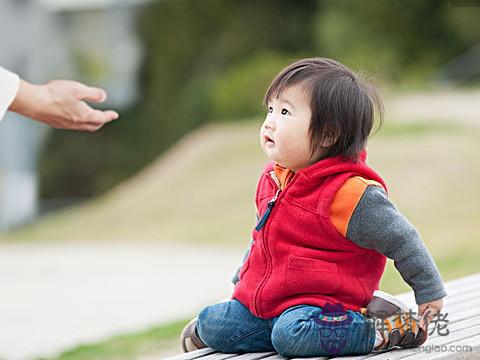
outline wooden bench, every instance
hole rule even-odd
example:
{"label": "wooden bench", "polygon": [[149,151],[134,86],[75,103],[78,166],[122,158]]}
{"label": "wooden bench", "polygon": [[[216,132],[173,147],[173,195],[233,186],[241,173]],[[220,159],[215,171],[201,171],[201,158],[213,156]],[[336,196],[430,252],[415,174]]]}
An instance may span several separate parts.
{"label": "wooden bench", "polygon": [[[431,323],[430,330],[435,326],[439,326],[421,348],[395,350],[382,353],[374,353],[358,356],[352,356],[334,357],[330,359],[355,360],[365,359],[380,360],[389,360],[406,359],[410,360],[431,359],[480,359],[480,273],[449,281],[445,284],[448,295],[444,300],[444,308],[442,312],[448,322]],[[246,360],[266,359],[271,360],[286,359],[273,352],[265,353],[229,354],[219,353],[212,349],[207,348],[169,358],[168,360],[191,360],[195,359],[206,360],[219,360],[223,359]],[[417,312],[417,310],[412,291],[397,296]],[[316,360],[329,359],[329,357],[316,357],[307,359]],[[448,328],[448,335],[439,335],[445,333]]]}

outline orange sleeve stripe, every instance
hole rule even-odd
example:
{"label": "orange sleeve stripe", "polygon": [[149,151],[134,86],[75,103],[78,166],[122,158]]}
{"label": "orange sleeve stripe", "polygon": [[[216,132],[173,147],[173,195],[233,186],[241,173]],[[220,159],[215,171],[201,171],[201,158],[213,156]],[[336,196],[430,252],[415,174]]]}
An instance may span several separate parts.
{"label": "orange sleeve stripe", "polygon": [[330,209],[331,211],[331,221],[339,233],[346,237],[348,229],[348,225],[353,214],[367,187],[370,185],[383,186],[379,183],[372,180],[365,179],[359,176],[351,177],[344,183],[335,196]]}

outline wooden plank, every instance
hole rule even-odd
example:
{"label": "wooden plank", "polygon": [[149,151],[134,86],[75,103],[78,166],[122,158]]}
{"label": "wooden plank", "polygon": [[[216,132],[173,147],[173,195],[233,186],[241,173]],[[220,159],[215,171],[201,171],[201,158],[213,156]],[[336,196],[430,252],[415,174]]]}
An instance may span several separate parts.
{"label": "wooden plank", "polygon": [[477,292],[462,294],[456,298],[452,298],[446,297],[444,301],[445,306],[444,307],[454,306],[465,305],[465,304],[473,302],[474,303],[480,301],[480,290]]}
{"label": "wooden plank", "polygon": [[[256,353],[261,355],[265,354],[266,356],[267,357],[257,358],[255,359],[270,360],[289,360],[288,358],[281,356],[276,353]],[[232,358],[235,360],[240,359],[238,358]],[[246,355],[245,353],[244,355]]]}
{"label": "wooden plank", "polygon": [[[450,281],[445,283],[445,286],[448,294],[447,298],[453,298],[460,294],[467,293],[480,288],[480,273],[476,273],[468,276],[456,279]],[[408,291],[394,296],[398,297],[410,306],[416,306],[414,299],[413,291]]]}
{"label": "wooden plank", "polygon": [[479,313],[480,304],[471,304],[466,307],[450,307],[442,310],[442,314],[440,315],[450,322],[454,322],[459,321],[465,319],[469,317],[476,317]]}
{"label": "wooden plank", "polygon": [[478,291],[480,287],[480,284],[465,284],[462,288],[457,290],[453,291],[448,288],[446,289],[447,293],[447,298],[449,298],[453,299],[464,294],[466,294],[473,293]]}
{"label": "wooden plank", "polygon": [[[460,318],[463,319],[467,314],[475,315],[476,313],[480,313],[479,309],[480,307],[480,293],[478,297],[469,299],[461,303],[454,304],[447,302],[442,311],[443,314],[447,314],[447,317],[451,322]],[[418,308],[414,308],[413,311],[416,312]]]}
{"label": "wooden plank", "polygon": [[477,288],[480,282],[480,276],[478,279],[470,280],[471,281],[466,281],[466,279],[461,279],[462,281],[461,283],[449,282],[444,283],[447,292],[450,291],[454,293],[462,292],[464,289],[469,288]]}
{"label": "wooden plank", "polygon": [[168,360],[191,360],[201,358],[206,355],[208,355],[217,352],[213,349],[209,348],[205,348],[203,349],[197,350],[179,355],[172,357],[168,358]]}
{"label": "wooden plank", "polygon": [[437,337],[431,340],[429,339],[424,345],[424,347],[411,349],[403,349],[390,351],[379,354],[371,358],[373,360],[398,360],[400,359],[417,360],[417,358],[423,358],[424,355],[428,355],[432,354],[420,350],[423,348],[424,350],[426,346],[445,345],[453,344],[454,345],[459,341],[470,337],[473,332],[477,331],[476,333],[477,335],[480,328],[480,324],[478,324],[471,328],[464,329],[453,333],[449,334],[449,336]]}
{"label": "wooden plank", "polygon": [[[369,353],[369,354],[360,355],[350,356],[342,356],[338,357],[330,358],[330,360],[338,359],[339,360],[354,360],[371,358],[375,356],[377,354],[373,353]],[[298,360],[300,360],[299,358]]]}
{"label": "wooden plank", "polygon": [[444,302],[450,304],[457,304],[462,302],[462,301],[477,297],[478,299],[480,292],[480,287],[476,289],[467,290],[466,292],[462,293],[456,293],[452,295],[449,295],[446,297]]}
{"label": "wooden plank", "polygon": [[454,344],[457,346],[464,347],[468,347],[468,350],[464,348],[462,351],[458,351],[454,353],[450,352],[448,358],[451,359],[461,359],[465,360],[467,359],[471,360],[475,359],[476,360],[480,359],[480,334],[475,335],[477,336],[467,338]]}
{"label": "wooden plank", "polygon": [[[480,295],[480,285],[476,285],[475,287],[467,287],[461,292],[452,292],[447,290],[448,296],[444,300],[445,304],[456,304],[470,298],[479,297]],[[411,309],[415,309],[419,306],[415,302],[414,297],[412,293],[409,293],[405,295],[404,294],[396,296],[402,301],[406,303]]]}
{"label": "wooden plank", "polygon": [[270,356],[278,355],[274,352],[263,352],[261,353],[249,353],[238,355],[231,359],[238,360],[249,360],[266,359],[266,358],[270,359],[272,357]]}
{"label": "wooden plank", "polygon": [[466,345],[470,346],[478,351],[480,351],[480,333],[479,335],[478,333],[473,336],[469,337],[455,343],[455,345],[459,345],[461,346]]}
{"label": "wooden plank", "polygon": [[[478,316],[474,318],[469,318],[462,321],[452,323],[448,323],[447,330],[448,328],[449,334],[451,333],[468,328],[469,328],[480,323],[480,316]],[[429,338],[429,340],[444,335],[439,335],[439,334],[436,330]]]}
{"label": "wooden plank", "polygon": [[479,315],[479,311],[478,307],[466,307],[468,308],[463,308],[453,311],[449,311],[447,317],[447,319],[451,322],[455,322],[462,321],[467,319],[476,317]]}
{"label": "wooden plank", "polygon": [[210,355],[207,355],[200,358],[203,360],[220,360],[233,358],[238,356],[238,354],[229,354],[217,352]]}
{"label": "wooden plank", "polygon": [[[468,337],[464,339],[457,341],[453,344],[447,345],[447,349],[440,348],[440,351],[435,351],[431,350],[418,353],[412,356],[408,357],[408,360],[419,360],[442,359],[480,359],[480,334],[475,335],[477,336],[472,337]],[[470,351],[465,348],[461,348],[465,346],[470,347],[471,351]],[[448,346],[454,346],[453,350]]]}
{"label": "wooden plank", "polygon": [[453,287],[462,286],[467,283],[479,283],[480,281],[480,273],[473,273],[475,274],[468,275],[458,278],[450,280],[446,282],[446,285]]}
{"label": "wooden plank", "polygon": [[480,282],[480,272],[478,273],[477,273],[458,278],[450,280],[444,283],[448,293],[449,290],[453,292],[457,292],[462,291],[462,289],[466,286],[470,286],[473,284],[479,284]]}

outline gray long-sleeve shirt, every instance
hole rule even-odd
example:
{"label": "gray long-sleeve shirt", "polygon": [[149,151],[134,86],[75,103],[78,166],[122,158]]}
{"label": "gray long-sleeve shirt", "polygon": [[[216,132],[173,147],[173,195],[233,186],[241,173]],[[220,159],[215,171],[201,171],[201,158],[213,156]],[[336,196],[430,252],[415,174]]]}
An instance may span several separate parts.
{"label": "gray long-sleeve shirt", "polygon": [[413,289],[417,304],[429,302],[446,296],[446,292],[438,269],[429,252],[416,229],[388,198],[382,187],[370,185],[366,189],[349,222],[347,233],[347,238],[362,247],[376,250],[394,261],[394,265],[405,281]]}
{"label": "gray long-sleeve shirt", "polygon": [[[416,303],[421,304],[445,297],[447,295],[438,269],[429,252],[416,229],[388,198],[383,188],[375,185],[370,185],[366,188],[349,221],[347,229],[347,238],[362,247],[376,250],[394,261],[394,265],[405,281],[414,291]],[[239,268],[231,281],[235,284],[239,281]],[[244,256],[243,263],[248,257],[250,250],[249,248]]]}

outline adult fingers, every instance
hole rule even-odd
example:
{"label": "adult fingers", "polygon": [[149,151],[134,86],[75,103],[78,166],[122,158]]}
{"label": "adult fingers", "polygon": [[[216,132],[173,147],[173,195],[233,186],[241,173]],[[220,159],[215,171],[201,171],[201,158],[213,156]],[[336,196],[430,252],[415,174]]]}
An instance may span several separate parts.
{"label": "adult fingers", "polygon": [[103,125],[96,125],[88,123],[81,125],[75,130],[94,132],[100,129]]}
{"label": "adult fingers", "polygon": [[104,124],[112,121],[118,119],[119,115],[115,111],[111,110],[108,110],[104,111],[92,109],[92,110],[89,115],[86,119],[86,122],[98,125],[102,125]]}
{"label": "adult fingers", "polygon": [[77,99],[81,100],[85,100],[91,102],[99,103],[104,102],[107,98],[107,93],[103,89],[95,87],[91,87],[81,83],[73,81],[70,81],[69,84],[71,91]]}
{"label": "adult fingers", "polygon": [[119,118],[119,114],[115,111],[111,110],[107,110],[102,112],[107,116],[108,119],[107,122],[114,121],[112,120],[117,120]]}
{"label": "adult fingers", "polygon": [[119,117],[118,113],[112,110],[108,110],[104,111],[95,109],[92,108],[83,101],[80,101],[76,108],[75,114],[77,114],[75,123],[90,123],[96,125],[102,125],[106,123],[116,119]]}

